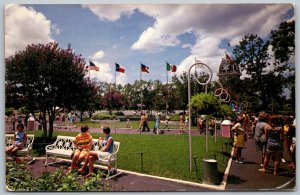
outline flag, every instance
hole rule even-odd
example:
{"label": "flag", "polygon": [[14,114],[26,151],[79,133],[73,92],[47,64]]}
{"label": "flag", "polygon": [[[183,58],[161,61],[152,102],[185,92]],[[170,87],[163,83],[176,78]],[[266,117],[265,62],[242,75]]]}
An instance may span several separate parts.
{"label": "flag", "polygon": [[231,62],[232,60],[230,56],[226,53],[225,52],[226,58],[227,60]]}
{"label": "flag", "polygon": [[170,65],[167,61],[166,66],[167,64],[167,71],[169,71],[176,72],[177,68],[175,65]]}
{"label": "flag", "polygon": [[97,67],[91,60],[90,62],[89,69],[92,70],[99,71],[99,67]]}
{"label": "flag", "polygon": [[116,67],[116,71],[119,72],[124,73],[125,71],[125,69],[120,67],[120,65],[116,63],[115,62]]}
{"label": "flag", "polygon": [[171,65],[168,63],[166,63],[167,67],[167,71],[170,71],[171,69]]}
{"label": "flag", "polygon": [[175,65],[172,65],[172,72],[176,72],[177,68]]}
{"label": "flag", "polygon": [[149,73],[149,67],[145,66],[146,65],[141,64],[141,72],[145,72]]}

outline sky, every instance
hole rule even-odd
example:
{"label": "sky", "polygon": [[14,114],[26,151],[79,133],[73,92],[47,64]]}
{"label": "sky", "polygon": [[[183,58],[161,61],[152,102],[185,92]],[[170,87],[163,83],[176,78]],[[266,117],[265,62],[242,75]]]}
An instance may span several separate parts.
{"label": "sky", "polygon": [[[24,49],[28,44],[58,42],[61,48],[67,48],[69,43],[76,54],[81,54],[88,65],[91,60],[101,71],[90,71],[90,78],[98,81],[114,83],[116,78],[117,84],[132,83],[136,80],[160,80],[164,83],[175,74],[181,74],[194,64],[196,59],[208,65],[213,73],[213,80],[218,79],[217,74],[222,58],[225,58],[225,51],[231,56],[233,47],[247,34],[256,34],[266,40],[270,35],[271,30],[275,30],[282,21],[295,19],[293,4],[281,4],[277,3],[263,4],[235,4],[230,4],[5,4],[4,11],[5,57],[12,55],[16,52]],[[177,66],[177,70],[174,74],[166,71],[166,62]],[[140,73],[140,63],[149,67],[149,73]],[[125,69],[125,73],[115,72],[115,62]],[[207,73],[208,70],[199,70]]]}

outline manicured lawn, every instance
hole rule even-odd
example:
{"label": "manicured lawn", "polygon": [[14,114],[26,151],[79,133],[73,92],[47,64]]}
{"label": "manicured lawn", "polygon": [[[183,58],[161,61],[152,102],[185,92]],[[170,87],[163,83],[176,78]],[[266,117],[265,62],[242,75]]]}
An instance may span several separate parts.
{"label": "manicured lawn", "polygon": [[[213,136],[209,136],[209,140],[208,153],[206,153],[205,142],[205,136],[196,136],[192,137],[192,145],[193,157],[196,156],[196,163],[198,172],[196,177],[196,170],[194,158],[192,160],[193,169],[191,173],[189,170],[189,154],[188,135],[161,135],[117,134],[113,134],[114,139],[121,142],[120,149],[118,156],[118,168],[126,170],[154,175],[197,182],[201,182],[202,174],[202,161],[206,158],[216,158],[218,162],[218,172],[223,173],[227,165],[228,157],[226,154],[230,153],[230,148],[229,146],[225,152],[225,142],[229,142],[227,138],[218,137],[216,144]],[[44,148],[46,144],[42,143],[41,142],[42,131],[30,131],[27,133],[34,133],[36,137],[33,148],[33,154],[39,156],[44,155]],[[77,135],[77,132],[64,132],[54,131],[54,138],[58,135],[68,135],[73,136]],[[91,135],[96,138],[104,134],[93,134]],[[225,154],[221,154],[222,147]]]}

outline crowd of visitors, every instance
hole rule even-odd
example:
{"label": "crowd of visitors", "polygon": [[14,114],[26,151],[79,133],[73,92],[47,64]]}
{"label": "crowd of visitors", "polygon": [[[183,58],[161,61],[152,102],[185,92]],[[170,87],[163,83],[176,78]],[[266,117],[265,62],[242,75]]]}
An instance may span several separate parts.
{"label": "crowd of visitors", "polygon": [[[248,133],[253,134],[257,151],[261,157],[261,168],[258,169],[258,171],[265,173],[269,166],[270,160],[273,164],[273,173],[275,176],[279,174],[278,173],[280,167],[280,163],[290,162],[289,167],[294,170],[296,169],[296,139],[295,126],[292,122],[295,120],[293,116],[287,116],[273,115],[263,111],[258,114],[258,117],[252,113],[242,113],[234,120],[233,125],[231,129],[233,141],[234,150],[234,154],[233,158],[239,163],[243,164],[245,161],[242,157],[242,150],[245,146],[245,142],[249,136]],[[283,156],[285,149],[287,156]]]}

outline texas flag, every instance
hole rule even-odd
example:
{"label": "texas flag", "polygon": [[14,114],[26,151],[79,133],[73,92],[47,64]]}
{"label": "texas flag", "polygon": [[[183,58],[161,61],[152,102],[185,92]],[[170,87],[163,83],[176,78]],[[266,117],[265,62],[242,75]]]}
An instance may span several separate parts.
{"label": "texas flag", "polygon": [[116,67],[116,71],[119,72],[124,73],[125,71],[125,69],[121,67],[120,66],[119,64],[115,63]]}

